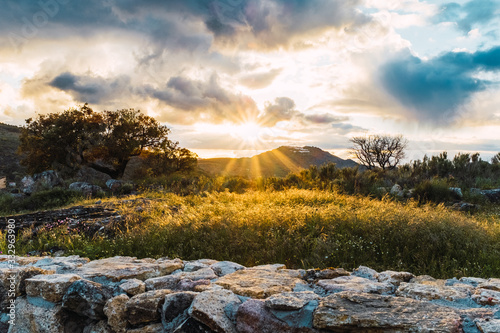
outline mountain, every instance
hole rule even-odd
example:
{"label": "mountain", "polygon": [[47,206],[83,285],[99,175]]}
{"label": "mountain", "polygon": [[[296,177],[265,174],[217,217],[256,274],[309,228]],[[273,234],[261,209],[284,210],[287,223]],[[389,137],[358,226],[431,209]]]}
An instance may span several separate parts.
{"label": "mountain", "polygon": [[283,177],[291,172],[295,172],[308,168],[312,165],[319,166],[329,163],[335,163],[338,168],[351,167],[355,167],[359,165],[350,159],[344,160],[321,149],[316,147],[307,146],[303,147],[282,146],[276,149],[248,158],[221,158],[199,159],[198,164],[200,169],[210,174],[217,174],[233,176],[238,176],[254,178],[260,176],[268,177],[271,176]]}
{"label": "mountain", "polygon": [[23,174],[24,170],[19,163],[20,158],[16,153],[18,147],[20,143],[19,138],[21,132],[21,128],[16,126],[0,123],[0,178],[6,175],[9,180],[13,180],[16,174]]}

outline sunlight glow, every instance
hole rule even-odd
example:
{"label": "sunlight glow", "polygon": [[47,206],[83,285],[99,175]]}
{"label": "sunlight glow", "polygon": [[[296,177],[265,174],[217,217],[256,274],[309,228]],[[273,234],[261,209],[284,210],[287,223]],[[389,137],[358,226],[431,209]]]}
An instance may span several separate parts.
{"label": "sunlight glow", "polygon": [[259,140],[260,136],[262,133],[262,128],[257,124],[253,122],[249,122],[245,123],[236,125],[232,125],[229,131],[230,135],[235,138],[240,140],[246,145],[255,145]]}

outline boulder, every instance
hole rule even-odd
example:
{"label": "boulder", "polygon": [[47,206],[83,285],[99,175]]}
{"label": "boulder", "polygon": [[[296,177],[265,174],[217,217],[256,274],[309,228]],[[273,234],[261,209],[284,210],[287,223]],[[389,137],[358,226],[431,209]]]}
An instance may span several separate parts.
{"label": "boulder", "polygon": [[407,297],[419,300],[435,300],[440,299],[450,301],[455,301],[468,298],[473,287],[465,284],[458,284],[454,286],[442,286],[413,283],[406,283],[402,282],[395,293],[398,296]]}
{"label": "boulder", "polygon": [[126,295],[122,294],[108,300],[105,305],[103,309],[104,313],[107,318],[107,324],[117,333],[123,333],[126,331],[127,323],[127,318],[126,305],[130,298]]}
{"label": "boulder", "polygon": [[463,194],[461,188],[457,187],[449,187],[449,190],[454,193],[455,193],[457,197],[461,199],[463,196]]}
{"label": "boulder", "polygon": [[32,305],[25,297],[18,297],[16,300],[16,306],[15,310],[16,314],[14,324],[10,326],[9,333],[25,333],[29,332],[46,333],[62,333],[69,332],[65,330],[65,313],[60,305],[49,305],[44,307]]}
{"label": "boulder", "polygon": [[319,301],[321,297],[313,292],[307,291],[305,292],[289,292],[278,294],[273,295],[266,299],[265,302],[266,307],[271,309],[278,310],[284,310],[289,311],[294,310],[298,310],[302,308],[311,301]]}
{"label": "boulder", "polygon": [[104,183],[110,179],[112,178],[107,174],[98,171],[92,168],[86,166],[82,166],[78,171],[76,175],[76,179],[77,178],[79,182],[94,183]]}
{"label": "boulder", "polygon": [[486,281],[479,284],[478,286],[479,288],[488,289],[496,291],[500,291],[500,278],[491,278]]}
{"label": "boulder", "polygon": [[106,187],[111,190],[111,191],[116,192],[121,190],[125,183],[124,181],[114,179],[110,179],[106,181]]}
{"label": "boulder", "polygon": [[70,285],[66,293],[63,297],[62,302],[63,308],[68,309],[80,315],[97,320],[104,319],[105,317],[103,309],[108,299],[112,298],[112,290],[98,283],[82,279],[74,282]]}
{"label": "boulder", "polygon": [[208,268],[209,266],[203,263],[197,262],[198,261],[194,261],[192,262],[186,262],[184,266],[184,272],[193,272],[204,268]]}
{"label": "boulder", "polygon": [[144,293],[146,290],[146,286],[144,282],[140,280],[136,279],[131,279],[127,280],[122,280],[122,282],[119,287],[126,293],[129,295],[134,296],[138,294]]}
{"label": "boulder", "polygon": [[96,196],[100,191],[101,193],[102,189],[100,186],[94,185],[84,182],[74,182],[69,185],[69,189],[72,190],[80,192],[84,195],[87,196]]}
{"label": "boulder", "polygon": [[343,276],[334,279],[322,280],[317,281],[317,286],[318,286],[329,292],[351,291],[358,292],[370,293],[385,294],[393,292],[393,285],[390,283],[373,281],[368,279],[356,276]]}
{"label": "boulder", "polygon": [[91,323],[91,324],[85,326],[82,333],[116,333],[107,323],[104,319],[95,323]]}
{"label": "boulder", "polygon": [[482,190],[481,193],[483,195],[492,203],[496,203],[500,202],[500,189],[495,189],[491,190]]}
{"label": "boulder", "polygon": [[[164,331],[163,326],[161,323],[154,323],[156,324],[152,324],[133,329],[129,329],[125,332],[130,333],[165,333],[165,329]],[[175,333],[183,333],[177,330],[176,329]],[[197,333],[195,332],[188,332],[191,333]]]}
{"label": "boulder", "polygon": [[304,284],[304,281],[299,277],[301,276],[300,272],[295,270],[277,269],[271,266],[267,268],[250,269],[240,270],[224,276],[218,279],[215,283],[225,288],[230,290],[239,295],[262,299],[277,293],[293,291],[298,285]]}
{"label": "boulder", "polygon": [[500,305],[500,291],[497,291],[489,289],[477,288],[472,296],[472,300],[478,304],[480,305],[487,306],[493,306]]}
{"label": "boulder", "polygon": [[396,185],[393,185],[390,191],[390,194],[398,197],[402,197],[404,196],[404,192],[402,187],[398,184],[394,184]]}
{"label": "boulder", "polygon": [[227,275],[239,270],[245,269],[245,267],[239,264],[233,262],[227,261],[221,261],[210,265],[210,267],[215,273],[219,277]]}
{"label": "boulder", "polygon": [[475,321],[476,324],[478,328],[481,333],[496,333],[500,332],[500,319],[491,319],[487,318],[489,319],[479,319]]}
{"label": "boulder", "polygon": [[414,275],[408,272],[399,272],[387,270],[377,274],[377,278],[379,282],[385,282],[390,283],[397,287],[398,286],[403,282],[409,282],[412,278],[416,277]]}
{"label": "boulder", "polygon": [[191,317],[209,327],[216,332],[233,333],[237,333],[236,327],[226,313],[226,309],[232,307],[237,307],[242,301],[232,292],[228,290],[216,290],[214,291],[206,291],[201,293],[196,296],[188,312]]}
{"label": "boulder", "polygon": [[78,268],[91,261],[87,258],[82,258],[77,255],[71,255],[73,256],[61,257],[45,257],[41,259],[35,258],[33,259],[38,259],[33,263],[33,267],[38,267],[43,269],[54,270],[58,274],[70,273]]}
{"label": "boulder", "polygon": [[56,171],[52,170],[48,170],[34,175],[33,178],[35,182],[35,188],[40,188],[51,189],[55,187],[55,186],[62,185],[63,181]]}
{"label": "boulder", "polygon": [[81,279],[80,276],[73,274],[52,274],[50,275],[38,275],[31,277],[33,278],[26,279],[26,292],[28,296],[35,297],[40,297],[50,302],[56,303],[61,302],[68,288],[76,281]]}
{"label": "boulder", "polygon": [[149,279],[145,281],[147,290],[165,289],[180,290],[192,290],[197,285],[203,284],[204,285],[210,284],[210,280],[218,278],[217,277],[212,269],[207,267],[195,271],[189,272],[180,272],[175,274],[153,278]]}
{"label": "boulder", "polygon": [[339,332],[356,331],[365,332],[460,332],[461,317],[453,309],[436,305],[428,302],[423,302],[408,298],[353,292],[342,292],[330,295],[324,298],[315,312],[313,323],[315,328]]}
{"label": "boulder", "polygon": [[474,212],[479,210],[480,209],[480,205],[473,204],[465,202],[458,202],[460,203],[455,203],[452,205],[452,209],[459,211],[468,212]]}
{"label": "boulder", "polygon": [[378,276],[378,272],[368,267],[364,266],[359,266],[358,268],[353,271],[351,275],[369,279],[374,281],[378,281],[377,276]]}
{"label": "boulder", "polygon": [[35,188],[35,182],[32,176],[26,176],[21,179],[20,189],[21,188],[22,193],[30,195],[28,194],[30,194],[34,192]]}
{"label": "boulder", "polygon": [[126,310],[128,322],[133,325],[143,324],[147,323],[160,321],[161,318],[160,313],[166,296],[172,292],[169,290],[163,289],[161,290],[156,290],[143,293],[132,297],[126,304]]}
{"label": "boulder", "polygon": [[311,282],[321,279],[333,279],[342,276],[349,276],[350,274],[349,272],[342,268],[336,268],[334,269],[322,269],[324,270],[313,269],[307,270],[304,278],[308,281]]}

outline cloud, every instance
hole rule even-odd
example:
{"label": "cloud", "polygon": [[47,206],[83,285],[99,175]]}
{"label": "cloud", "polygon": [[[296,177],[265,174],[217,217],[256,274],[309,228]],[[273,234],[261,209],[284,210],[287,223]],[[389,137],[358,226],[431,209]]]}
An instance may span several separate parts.
{"label": "cloud", "polygon": [[279,74],[281,73],[282,69],[273,69],[269,71],[262,73],[254,73],[245,75],[240,78],[239,83],[249,88],[254,89],[261,89],[266,87],[270,85]]}
{"label": "cloud", "polygon": [[267,103],[265,107],[263,115],[261,115],[261,123],[266,126],[271,127],[275,125],[281,121],[291,120],[295,116],[301,114],[299,111],[295,110],[295,102],[291,99],[287,97],[280,97],[276,98],[274,103]]}
{"label": "cloud", "polygon": [[498,15],[498,10],[500,7],[500,2],[489,0],[473,0],[462,5],[453,2],[442,5],[439,12],[435,17],[433,21],[436,23],[443,22],[456,22],[459,29],[466,33],[472,30],[475,26],[484,25],[495,19]]}
{"label": "cloud", "polygon": [[381,68],[380,80],[384,88],[401,103],[412,111],[418,119],[428,122],[436,122],[442,124],[451,123],[475,93],[483,91],[493,83],[487,80],[478,78],[476,74],[480,71],[500,71],[500,46],[484,51],[478,51],[474,53],[458,52],[450,52],[426,61],[408,53],[402,54],[394,60],[390,61]]}
{"label": "cloud", "polygon": [[343,116],[334,116],[330,114],[326,113],[322,113],[324,114],[316,114],[304,115],[304,119],[312,123],[319,124],[326,124],[335,123],[348,120],[350,118]]}

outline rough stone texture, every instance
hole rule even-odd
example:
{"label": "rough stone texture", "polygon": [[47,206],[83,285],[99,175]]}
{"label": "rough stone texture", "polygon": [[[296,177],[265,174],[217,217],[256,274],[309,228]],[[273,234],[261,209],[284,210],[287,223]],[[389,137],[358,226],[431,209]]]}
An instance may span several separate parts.
{"label": "rough stone texture", "polygon": [[221,261],[210,265],[210,267],[215,273],[219,277],[227,275],[239,270],[245,269],[245,267],[239,264],[233,262],[227,261]]}
{"label": "rough stone texture", "polygon": [[101,321],[89,325],[84,328],[82,333],[114,333],[113,331],[106,322],[105,320],[101,320]]}
{"label": "rough stone texture", "polygon": [[71,284],[63,298],[63,307],[68,309],[78,314],[97,320],[104,319],[105,317],[103,309],[106,301],[112,297],[112,292],[106,287],[98,283],[86,280],[78,280]]}
{"label": "rough stone texture", "polygon": [[100,186],[91,184],[86,182],[74,182],[69,185],[69,189],[72,190],[80,192],[83,194],[87,196],[96,196],[100,191],[101,193],[102,189]]}
{"label": "rough stone texture", "polygon": [[499,305],[500,303],[500,292],[488,289],[486,289],[478,288],[474,293],[472,296],[472,300],[473,300],[477,303],[484,306],[488,305],[490,306]]}
{"label": "rough stone texture", "polygon": [[166,331],[173,331],[189,318],[188,309],[191,305],[197,293],[188,291],[186,292],[181,292],[170,294],[165,296],[164,304],[163,304],[161,312],[161,320],[164,327]]}
{"label": "rough stone texture", "polygon": [[69,272],[78,268],[91,261],[87,258],[82,258],[77,255],[72,256],[64,257],[45,257],[41,259],[36,261],[32,266],[37,267],[44,269],[54,270],[58,274],[63,274]]}
{"label": "rough stone texture", "polygon": [[317,284],[320,287],[324,289],[328,292],[332,292],[349,291],[371,293],[376,293],[380,294],[389,293],[393,290],[393,285],[389,283],[381,282],[376,282],[362,277],[354,276],[344,276],[333,279],[325,280],[319,280]]}
{"label": "rough stone texture", "polygon": [[76,177],[79,181],[83,182],[92,183],[104,183],[111,178],[109,175],[98,171],[92,168],[86,166],[82,166],[78,171],[76,175]]}
{"label": "rough stone texture", "polygon": [[264,301],[261,300],[251,299],[242,304],[238,309],[236,319],[236,327],[238,332],[243,333],[276,333],[280,332],[299,333],[308,333],[319,332],[313,328],[303,327],[292,327],[272,314],[266,307]]}
{"label": "rough stone texture", "polygon": [[16,310],[15,325],[11,325],[9,332],[12,333],[26,333],[30,332],[45,333],[64,333],[64,318],[65,316],[61,306],[57,305],[42,307],[31,304],[28,301],[25,297],[20,297],[16,299]]}
{"label": "rough stone texture", "polygon": [[55,170],[48,170],[34,175],[33,178],[35,182],[35,189],[41,188],[46,189],[51,189],[54,187],[63,183],[62,179]]}
{"label": "rough stone texture", "polygon": [[277,294],[271,296],[265,300],[265,304],[268,308],[276,310],[298,310],[304,307],[309,302],[314,300],[319,301],[321,297],[313,292],[305,292],[292,292]]}
{"label": "rough stone texture", "polygon": [[336,331],[387,332],[459,332],[460,316],[451,309],[424,302],[406,298],[351,292],[342,292],[324,297],[314,315],[314,328]]}
{"label": "rough stone texture", "polygon": [[[173,290],[189,290],[194,289],[195,286],[199,284],[210,284],[209,280],[216,279],[217,277],[212,269],[207,267],[195,271],[189,272],[181,272],[174,274],[149,279],[145,281],[146,286],[146,290],[170,289]],[[198,281],[203,279],[203,282],[196,283],[192,283],[194,281]],[[191,281],[191,286],[189,286]]]}
{"label": "rough stone texture", "polygon": [[368,279],[372,280],[377,281],[378,272],[368,267],[364,266],[360,266],[352,272],[352,275]]}
{"label": "rough stone texture", "polygon": [[336,269],[331,269],[317,270],[315,269],[307,270],[304,277],[307,281],[312,282],[322,279],[332,279],[343,276],[349,276],[350,274],[349,272],[342,268],[334,268]]}
{"label": "rough stone texture", "polygon": [[26,292],[28,296],[37,297],[41,297],[47,301],[56,303],[61,302],[65,293],[72,283],[82,278],[80,276],[73,274],[52,274],[50,275],[37,275],[26,280]]}
{"label": "rough stone texture", "polygon": [[124,283],[120,284],[120,289],[121,289],[129,295],[134,296],[138,294],[144,293],[146,290],[146,286],[144,282],[138,279],[127,279],[129,280],[125,280],[121,281]]}
{"label": "rough stone texture", "polygon": [[40,268],[27,266],[28,267],[15,267],[11,269],[0,269],[0,299],[7,297],[1,292],[5,289],[8,290],[12,280],[15,286],[15,291],[16,297],[26,294],[26,280],[34,276],[44,274],[52,274],[55,272],[52,270],[45,270]]}
{"label": "rough stone texture", "polygon": [[216,332],[235,333],[237,332],[234,324],[226,314],[225,309],[232,306],[238,305],[242,302],[235,294],[228,290],[220,290],[216,291],[209,291],[203,292],[196,296],[189,310],[189,315],[193,318],[201,322],[209,327]]}
{"label": "rough stone texture", "polygon": [[280,269],[281,270],[270,268],[247,269],[237,271],[222,277],[215,283],[221,286],[232,291],[236,294],[256,298],[265,298],[274,294],[284,292],[291,292],[299,284],[304,284],[303,280],[299,279],[300,275],[299,271]]}
{"label": "rough stone texture", "polygon": [[486,281],[479,284],[478,286],[479,288],[488,289],[500,292],[500,279],[498,278],[491,278]]}
{"label": "rough stone texture", "polygon": [[[139,328],[133,329],[129,329],[125,332],[130,333],[165,333],[165,331],[162,324],[160,323],[154,323],[156,324],[147,325]],[[177,333],[177,332],[178,331],[174,332]]]}
{"label": "rough stone texture", "polygon": [[130,298],[126,295],[122,294],[108,300],[105,305],[103,309],[104,313],[107,318],[107,324],[117,333],[125,333],[127,325],[127,320],[126,305]]}
{"label": "rough stone texture", "polygon": [[416,277],[414,275],[408,272],[400,272],[392,271],[388,270],[390,271],[386,271],[379,273],[378,272],[377,278],[379,282],[387,282],[392,284],[396,286],[398,286],[403,282],[409,282],[412,278]]}
{"label": "rough stone texture", "polygon": [[192,272],[205,268],[206,268],[210,267],[206,264],[195,261],[193,262],[189,262],[185,263],[184,268],[184,272]]}
{"label": "rough stone texture", "polygon": [[475,321],[478,328],[481,333],[496,333],[500,332],[500,319],[480,319]]}
{"label": "rough stone texture", "polygon": [[419,300],[431,300],[442,299],[450,301],[456,301],[462,299],[466,299],[470,294],[470,289],[450,286],[451,287],[442,286],[430,285],[414,283],[405,283],[403,282],[396,291],[396,295],[399,296],[408,297]]}
{"label": "rough stone texture", "polygon": [[144,259],[140,260],[134,257],[115,257],[92,261],[75,271],[78,274],[87,279],[92,279],[98,277],[103,277],[115,282],[125,279],[130,279],[135,278],[140,280],[144,280],[155,277],[169,274],[178,269],[183,269],[183,262],[179,260],[173,260],[157,262],[153,260],[149,261]]}
{"label": "rough stone texture", "polygon": [[130,324],[135,325],[158,321],[160,321],[160,311],[163,305],[166,296],[172,292],[166,289],[161,290],[149,291],[132,297],[126,304],[126,309],[128,321]]}

